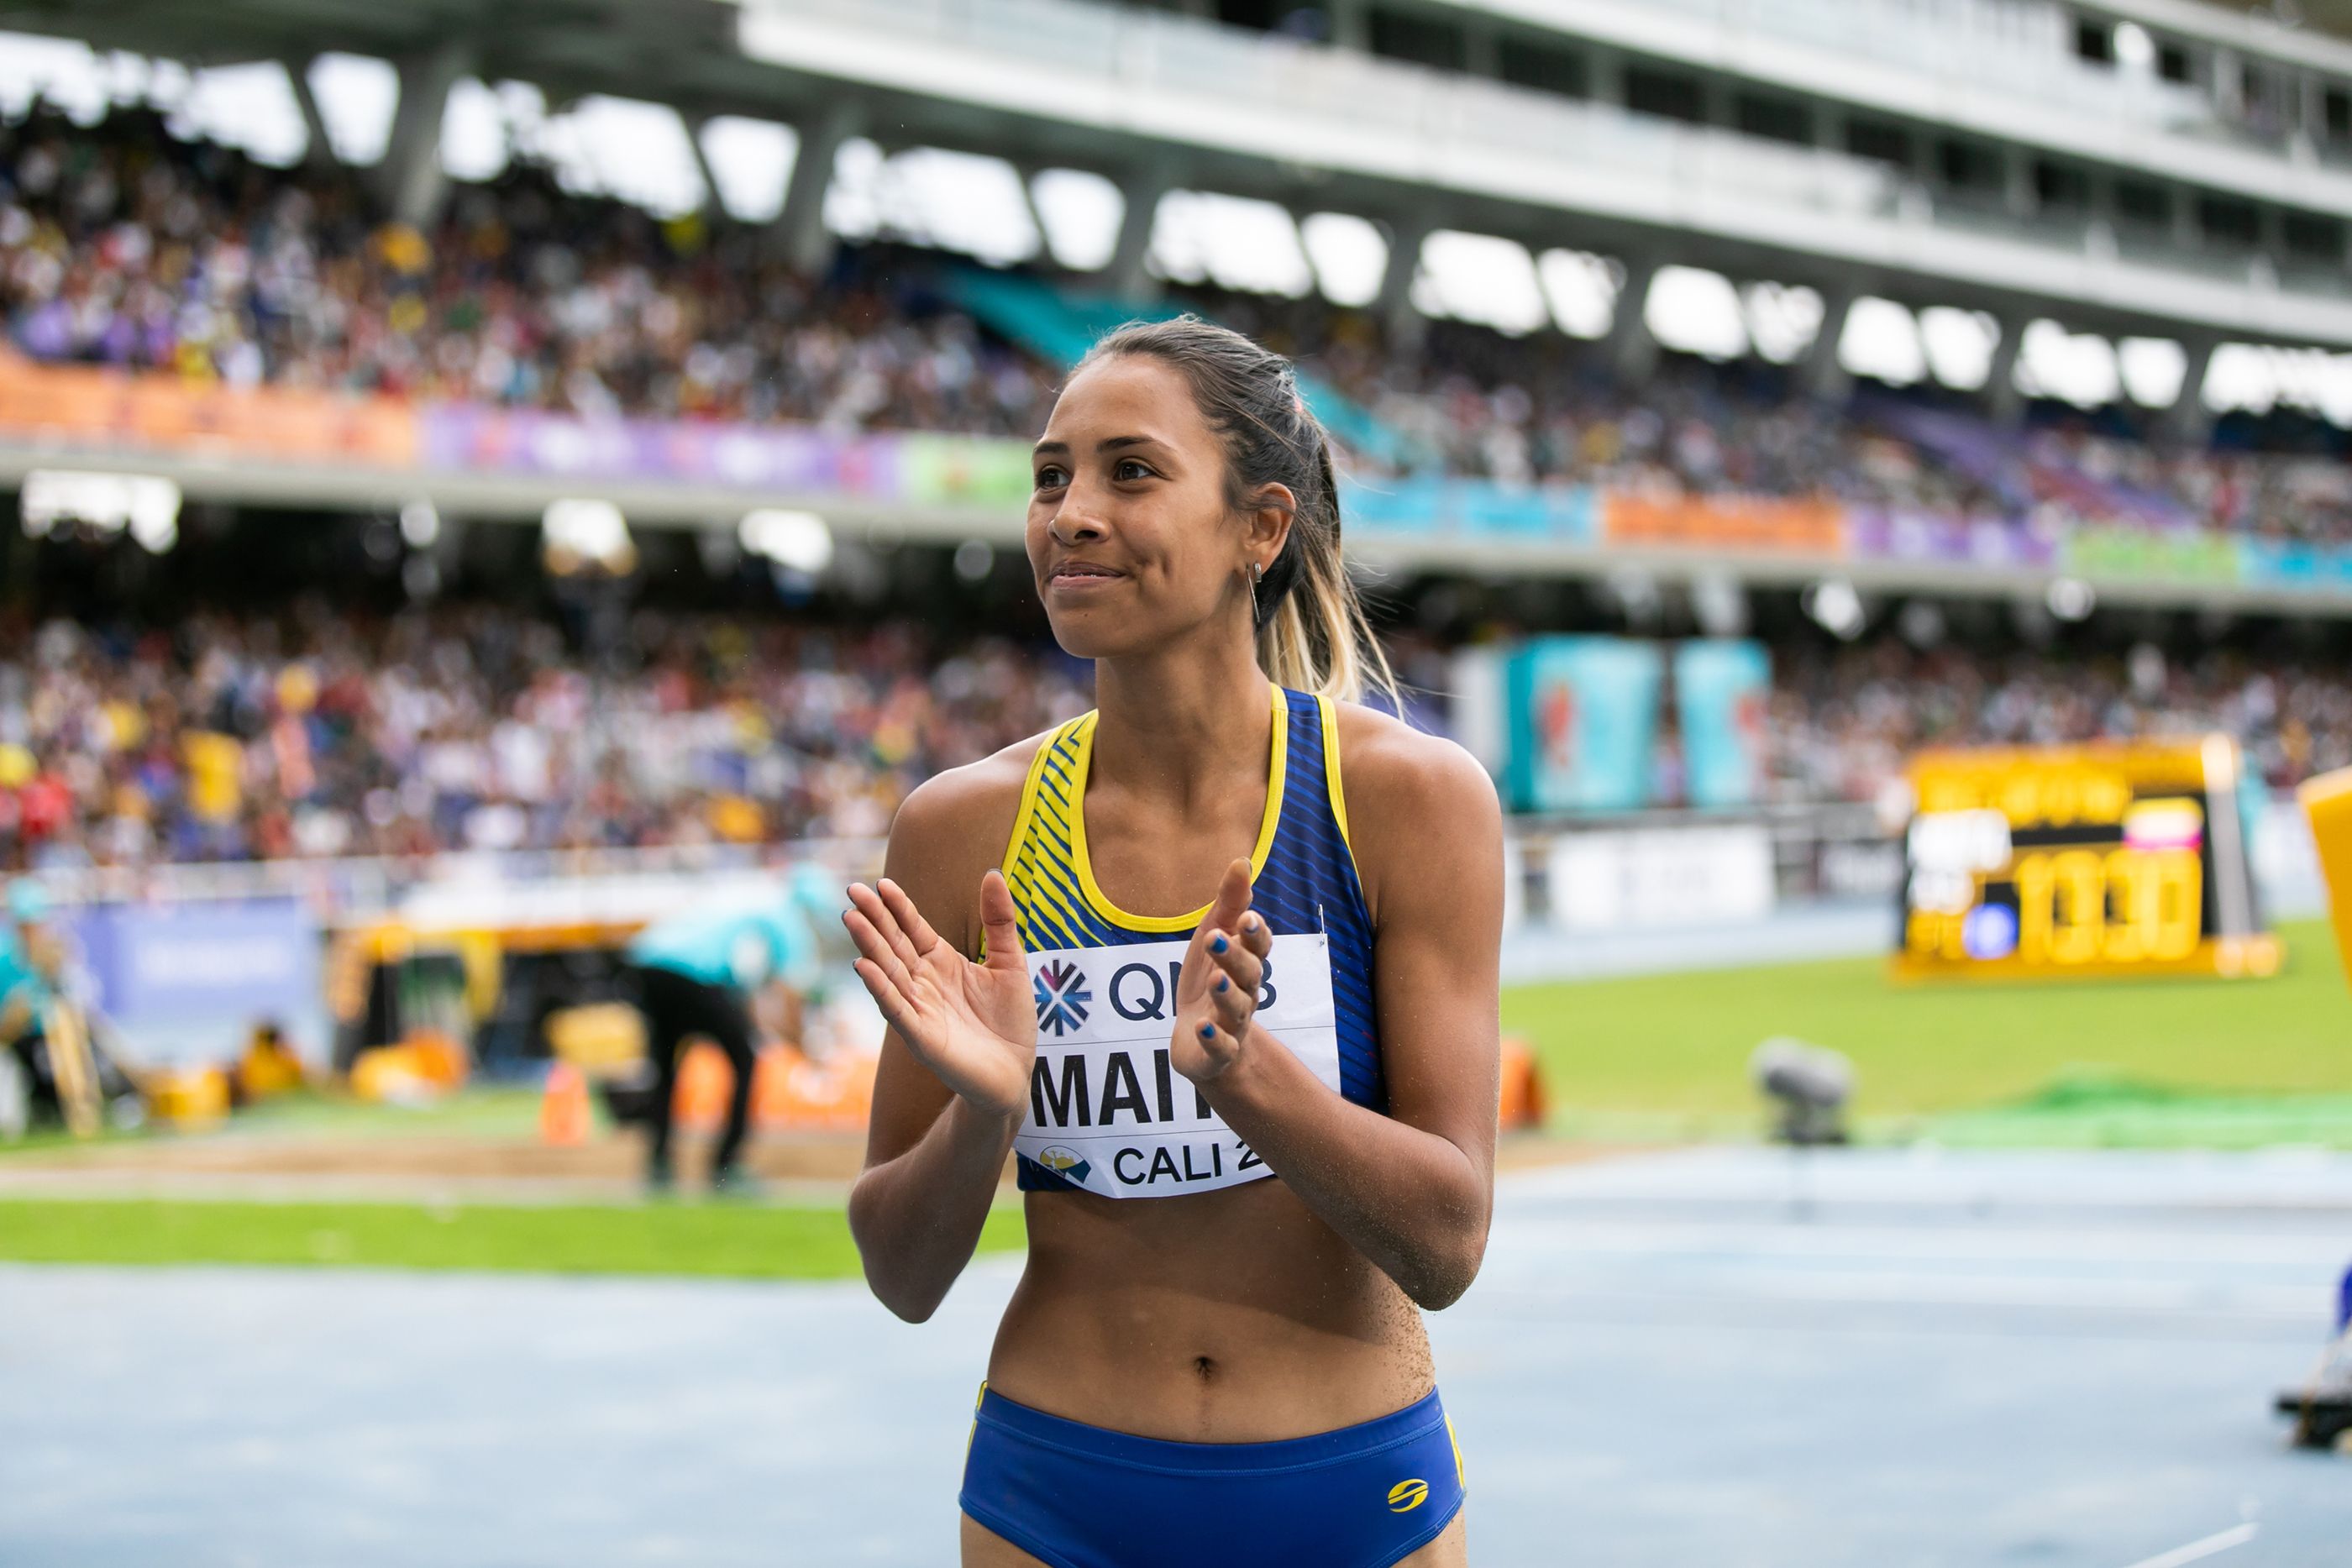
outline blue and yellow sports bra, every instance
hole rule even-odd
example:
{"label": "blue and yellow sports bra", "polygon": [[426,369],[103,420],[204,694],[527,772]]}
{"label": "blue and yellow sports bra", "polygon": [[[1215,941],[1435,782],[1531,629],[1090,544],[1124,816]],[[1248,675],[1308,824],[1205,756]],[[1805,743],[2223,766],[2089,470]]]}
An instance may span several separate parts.
{"label": "blue and yellow sports bra", "polygon": [[[1018,1186],[1025,1191],[1083,1190],[1115,1198],[1174,1197],[1236,1185],[1273,1175],[1171,1066],[1169,1047],[1180,962],[1207,908],[1168,918],[1131,915],[1112,904],[1093,878],[1082,808],[1097,715],[1091,712],[1062,726],[1040,747],[1029,774],[1003,869],[1017,905],[1040,1030],[1029,1110],[1015,1142]],[[1253,854],[1253,908],[1267,922],[1273,943],[1255,1019],[1347,1100],[1384,1111],[1386,1101],[1371,993],[1371,927],[1347,833],[1333,706],[1318,695],[1275,687],[1267,804]]]}

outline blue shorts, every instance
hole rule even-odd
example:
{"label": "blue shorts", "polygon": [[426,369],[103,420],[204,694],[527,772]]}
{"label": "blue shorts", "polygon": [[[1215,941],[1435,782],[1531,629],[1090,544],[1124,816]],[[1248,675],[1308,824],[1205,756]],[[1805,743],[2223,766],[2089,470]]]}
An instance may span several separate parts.
{"label": "blue shorts", "polygon": [[1268,1443],[1219,1444],[1167,1441],[1120,1433],[1058,1417],[1003,1397],[983,1386],[968,1455],[960,1506],[974,1521],[1055,1568],[1388,1568],[1436,1538],[1460,1509],[1465,1496],[1459,1451],[1436,1392],[1391,1415],[1326,1433]]}

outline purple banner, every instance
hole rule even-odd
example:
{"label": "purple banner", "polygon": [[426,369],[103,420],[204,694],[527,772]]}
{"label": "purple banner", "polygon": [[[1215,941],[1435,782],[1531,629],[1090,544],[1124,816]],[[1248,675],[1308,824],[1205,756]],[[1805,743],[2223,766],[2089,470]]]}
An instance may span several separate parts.
{"label": "purple banner", "polygon": [[96,986],[99,1009],[145,1056],[161,1061],[217,1061],[235,1054],[250,1025],[264,1019],[279,1022],[308,1056],[323,1057],[327,1045],[320,933],[318,921],[304,902],[291,897],[160,904],[96,904],[79,911],[74,925],[84,965]]}
{"label": "purple banner", "polygon": [[1857,559],[1994,568],[2047,569],[2058,559],[2056,539],[2027,523],[1993,517],[1969,517],[1874,507],[1852,507],[1847,511],[1849,549]]}
{"label": "purple banner", "polygon": [[898,499],[905,468],[898,437],[886,434],[842,435],[808,427],[626,419],[592,420],[563,414],[445,404],[421,410],[421,454],[426,467],[601,481],[636,481],[719,485],[732,488]]}

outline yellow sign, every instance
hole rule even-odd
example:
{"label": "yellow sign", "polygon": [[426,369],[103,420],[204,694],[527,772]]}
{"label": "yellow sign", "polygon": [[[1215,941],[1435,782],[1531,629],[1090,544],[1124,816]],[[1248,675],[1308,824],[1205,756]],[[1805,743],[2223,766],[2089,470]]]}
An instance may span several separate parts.
{"label": "yellow sign", "polygon": [[2299,788],[2299,797],[2308,817],[2326,883],[2334,928],[2347,976],[2352,977],[2352,768],[2308,779]]}
{"label": "yellow sign", "polygon": [[2261,976],[2276,972],[2282,956],[2278,941],[2260,927],[2239,810],[2237,750],[2228,737],[2216,735],[2171,741],[1927,752],[1909,768],[1916,810],[1906,835],[1903,929],[1895,968],[1901,977],[2053,977],[2179,973]]}

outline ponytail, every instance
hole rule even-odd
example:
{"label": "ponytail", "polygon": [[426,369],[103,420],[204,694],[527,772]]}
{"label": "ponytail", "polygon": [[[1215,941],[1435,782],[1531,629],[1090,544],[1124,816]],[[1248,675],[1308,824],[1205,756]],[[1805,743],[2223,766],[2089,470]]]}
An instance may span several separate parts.
{"label": "ponytail", "polygon": [[1183,373],[1206,420],[1226,448],[1226,502],[1237,511],[1250,507],[1264,486],[1278,483],[1292,492],[1297,506],[1285,546],[1255,589],[1257,657],[1262,670],[1278,685],[1340,701],[1360,701],[1370,691],[1401,707],[1397,683],[1342,560],[1339,498],[1330,438],[1299,395],[1294,365],[1243,335],[1188,313],[1165,321],[1127,323],[1095,344],[1086,361],[1118,354],[1149,355]]}

